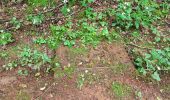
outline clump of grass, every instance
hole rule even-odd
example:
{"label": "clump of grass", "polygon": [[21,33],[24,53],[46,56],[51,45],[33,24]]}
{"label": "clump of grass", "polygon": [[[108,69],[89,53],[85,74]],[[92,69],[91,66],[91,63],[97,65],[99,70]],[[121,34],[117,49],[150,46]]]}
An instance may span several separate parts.
{"label": "clump of grass", "polygon": [[16,100],[30,100],[31,98],[28,93],[27,93],[23,91],[19,91],[19,93],[17,95]]}
{"label": "clump of grass", "polygon": [[81,47],[79,48],[70,48],[69,50],[72,55],[82,55],[87,54],[88,51],[87,48]]}
{"label": "clump of grass", "polygon": [[125,65],[125,64],[118,62],[120,63],[115,64],[117,65],[111,66],[113,73],[119,75],[119,74],[123,74],[124,72],[128,70],[129,65]]}
{"label": "clump of grass", "polygon": [[125,97],[129,95],[130,95],[131,91],[132,91],[131,87],[128,86],[124,84],[117,82],[113,82],[111,86],[111,88],[115,96],[120,98]]}

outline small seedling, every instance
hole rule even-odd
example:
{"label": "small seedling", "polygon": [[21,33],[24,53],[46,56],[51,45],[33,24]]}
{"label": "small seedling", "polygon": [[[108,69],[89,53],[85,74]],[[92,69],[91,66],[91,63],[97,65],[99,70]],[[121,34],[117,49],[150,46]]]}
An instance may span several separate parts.
{"label": "small seedling", "polygon": [[78,77],[77,82],[77,87],[81,90],[83,86],[85,81],[85,77],[84,74],[80,74]]}

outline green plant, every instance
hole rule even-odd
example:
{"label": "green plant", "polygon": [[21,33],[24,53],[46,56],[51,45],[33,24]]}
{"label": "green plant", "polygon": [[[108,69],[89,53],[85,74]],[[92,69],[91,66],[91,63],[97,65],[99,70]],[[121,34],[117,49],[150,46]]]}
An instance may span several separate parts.
{"label": "green plant", "polygon": [[[38,6],[46,6],[48,4],[48,0],[27,0],[27,2],[29,5]],[[50,0],[50,1],[51,1],[52,0]]]}
{"label": "green plant", "polygon": [[93,25],[94,24],[89,24],[85,22],[84,21],[81,25],[81,30],[79,31],[79,35],[82,43],[85,44],[91,44],[95,46],[98,44],[99,44],[100,40],[100,34],[97,34],[97,26]]}
{"label": "green plant", "polygon": [[82,6],[87,7],[88,5],[89,4],[94,2],[94,0],[81,0],[80,2]]}
{"label": "green plant", "polygon": [[64,4],[64,5],[61,9],[61,11],[63,15],[67,15],[70,11],[70,10],[66,4]]}
{"label": "green plant", "polygon": [[44,18],[44,15],[42,14],[37,14],[39,15],[34,16],[36,15],[31,15],[27,16],[27,20],[32,22],[33,25],[39,25],[43,22]]}
{"label": "green plant", "polygon": [[49,47],[54,48],[56,48],[62,43],[65,45],[70,47],[74,45],[75,44],[76,34],[77,33],[74,33],[72,29],[70,29],[71,26],[67,24],[64,26],[57,26],[51,25],[50,29],[51,31],[51,36],[49,36],[49,38],[47,40]]}
{"label": "green plant", "polygon": [[115,96],[119,98],[121,98],[129,95],[131,91],[131,88],[128,86],[118,82],[113,82],[111,86],[112,91],[113,91]]}
{"label": "green plant", "polygon": [[[3,65],[3,69],[4,68],[7,70],[12,70],[12,69],[17,67],[19,65],[22,67],[27,68],[29,67],[34,70],[38,70],[39,71],[42,65],[47,64],[45,63],[49,63],[51,62],[51,58],[50,60],[49,57],[44,53],[42,53],[36,50],[32,50],[28,47],[25,47],[21,52],[18,59],[8,63],[9,64]],[[28,71],[26,70],[18,70],[18,74],[21,75],[28,75]]]}
{"label": "green plant", "polygon": [[8,52],[2,51],[0,53],[0,59],[8,59],[9,55]]}
{"label": "green plant", "polygon": [[40,38],[35,39],[33,42],[40,45],[41,44],[45,44],[46,42],[46,40],[42,37],[38,37]]}
{"label": "green plant", "polygon": [[15,29],[19,29],[21,26],[21,22],[16,19],[18,18],[14,17],[13,17],[10,22],[15,28]]}
{"label": "green plant", "polygon": [[3,32],[5,33],[0,33],[0,45],[5,45],[9,43],[14,41],[13,37],[12,39],[12,34],[11,33]]}
{"label": "green plant", "polygon": [[136,99],[142,100],[142,92],[140,91],[135,91]]}
{"label": "green plant", "polygon": [[84,74],[80,74],[78,77],[77,82],[77,86],[81,91],[83,84],[84,86],[85,78]]}
{"label": "green plant", "polygon": [[9,62],[8,64],[1,66],[6,70],[12,70],[12,69],[17,67],[18,66],[17,61],[11,61],[13,62]]}
{"label": "green plant", "polygon": [[29,70],[18,70],[18,75],[25,76],[27,76],[29,72],[27,71]]}
{"label": "green plant", "polygon": [[95,19],[97,17],[97,13],[95,12],[94,12],[93,8],[89,7],[85,9],[84,13],[87,18],[91,19]]}
{"label": "green plant", "polygon": [[75,67],[73,66],[62,66],[58,63],[55,63],[55,64],[52,69],[53,73],[54,71],[54,76],[58,78],[64,77],[65,76],[69,77],[74,73],[75,69]]}
{"label": "green plant", "polygon": [[[112,25],[114,26],[118,26],[124,29],[128,29],[134,27],[137,29],[142,26],[143,27],[150,27],[153,22],[154,22],[161,18],[160,17],[161,10],[157,10],[160,9],[160,5],[155,1],[148,0],[142,1],[144,0],[137,0],[133,2],[127,2],[120,0],[117,8],[115,12],[114,11],[115,15],[115,20],[114,20]],[[158,12],[160,13],[157,13]]]}
{"label": "green plant", "polygon": [[160,50],[154,49],[152,50],[148,53],[143,56],[145,57],[140,57],[136,58],[135,63],[135,64],[138,68],[139,72],[143,73],[144,75],[149,74],[151,74],[151,77],[156,80],[159,81],[161,80],[159,75],[159,71],[162,70],[170,70],[170,48],[168,47]]}
{"label": "green plant", "polygon": [[14,68],[18,67],[18,65],[19,65],[25,69],[23,71],[23,69],[19,69],[18,72],[19,75],[28,75],[28,70],[26,70],[26,68],[31,68],[31,69],[36,71],[40,71],[40,70],[42,67],[44,65],[51,62],[51,60],[46,54],[41,52],[37,50],[33,50],[28,47],[25,47],[20,53],[19,57],[18,59],[8,63],[9,64],[3,65],[3,69],[4,68],[7,70],[12,70]]}

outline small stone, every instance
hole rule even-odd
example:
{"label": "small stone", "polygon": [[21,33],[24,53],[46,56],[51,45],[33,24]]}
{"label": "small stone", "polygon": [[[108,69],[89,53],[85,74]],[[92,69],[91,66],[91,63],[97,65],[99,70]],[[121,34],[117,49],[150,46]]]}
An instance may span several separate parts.
{"label": "small stone", "polygon": [[84,63],[81,62],[77,64],[79,65],[78,66],[82,65]]}
{"label": "small stone", "polygon": [[35,74],[35,77],[41,76],[40,75],[39,71],[38,73]]}
{"label": "small stone", "polygon": [[19,84],[19,86],[23,88],[27,88],[27,85],[25,84]]}
{"label": "small stone", "polygon": [[160,89],[161,94],[163,91],[163,89]]}
{"label": "small stone", "polygon": [[85,73],[88,73],[88,70],[85,70]]}
{"label": "small stone", "polygon": [[39,89],[42,91],[46,89],[46,86],[43,87]]}

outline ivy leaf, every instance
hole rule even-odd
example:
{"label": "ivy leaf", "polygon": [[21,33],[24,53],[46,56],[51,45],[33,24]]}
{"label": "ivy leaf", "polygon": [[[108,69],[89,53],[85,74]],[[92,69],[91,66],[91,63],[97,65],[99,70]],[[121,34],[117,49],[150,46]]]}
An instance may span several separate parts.
{"label": "ivy leaf", "polygon": [[160,56],[156,50],[152,50],[151,53],[151,54],[153,58],[154,59],[158,59]]}
{"label": "ivy leaf", "polygon": [[109,34],[109,32],[107,28],[104,28],[102,31],[102,35],[104,36],[108,36]]}
{"label": "ivy leaf", "polygon": [[64,5],[61,10],[62,14],[67,15],[68,11],[68,9],[66,5]]}
{"label": "ivy leaf", "polygon": [[144,75],[148,74],[147,73],[146,71],[143,67],[139,67],[141,68],[138,68],[138,71]]}
{"label": "ivy leaf", "polygon": [[151,76],[152,78],[158,81],[161,81],[160,77],[157,71],[155,71]]}

